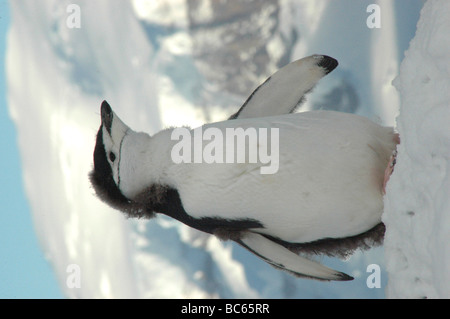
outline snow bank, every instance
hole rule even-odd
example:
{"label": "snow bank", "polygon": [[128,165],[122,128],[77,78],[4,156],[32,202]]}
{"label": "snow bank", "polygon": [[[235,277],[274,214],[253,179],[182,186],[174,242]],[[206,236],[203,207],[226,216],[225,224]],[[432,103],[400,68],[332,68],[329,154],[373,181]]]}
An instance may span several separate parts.
{"label": "snow bank", "polygon": [[388,185],[383,219],[387,227],[385,243],[386,264],[389,275],[387,290],[387,296],[393,298],[450,298],[450,292],[450,61],[450,2],[446,0],[428,0],[423,8],[415,37],[411,42],[400,69],[400,73],[394,83],[401,96],[400,114],[397,118],[397,127],[401,138],[395,170]]}

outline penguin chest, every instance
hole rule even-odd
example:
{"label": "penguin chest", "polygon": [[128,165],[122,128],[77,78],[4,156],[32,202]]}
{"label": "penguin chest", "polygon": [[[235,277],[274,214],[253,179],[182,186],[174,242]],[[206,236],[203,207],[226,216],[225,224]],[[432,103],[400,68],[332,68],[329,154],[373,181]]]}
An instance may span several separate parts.
{"label": "penguin chest", "polygon": [[[259,119],[251,123],[279,129],[279,136],[277,164],[278,170],[273,174],[261,174],[260,163],[195,163],[174,165],[171,172],[173,185],[178,191],[184,208],[188,214],[195,218],[215,217],[228,220],[243,219],[257,220],[265,228],[254,230],[291,242],[307,242],[325,238],[340,238],[356,235],[368,230],[380,222],[383,206],[382,192],[383,174],[393,147],[392,131],[372,123],[359,117],[329,112],[312,112],[308,114],[296,114],[273,118]],[[236,119],[233,123],[240,124]]]}
{"label": "penguin chest", "polygon": [[[382,196],[374,175],[372,159],[362,158],[343,150],[341,154],[328,154],[328,157],[310,155],[281,161],[277,174],[259,174],[258,170],[250,168],[243,164],[239,165],[217,164],[224,167],[207,165],[196,167],[193,171],[201,170],[202,174],[191,173],[189,179],[177,186],[185,210],[192,216],[196,218],[214,217],[226,219],[253,219],[259,221],[264,227],[261,232],[271,235],[290,242],[307,242],[328,237],[335,238],[352,236],[371,228],[380,221],[382,210]],[[338,155],[340,159],[329,160]]]}

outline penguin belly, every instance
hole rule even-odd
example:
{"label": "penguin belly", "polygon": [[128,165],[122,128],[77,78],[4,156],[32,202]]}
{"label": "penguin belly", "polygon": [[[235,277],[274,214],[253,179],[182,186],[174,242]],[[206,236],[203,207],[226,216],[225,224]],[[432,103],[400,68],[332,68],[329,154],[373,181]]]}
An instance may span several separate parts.
{"label": "penguin belly", "polygon": [[380,223],[383,209],[383,195],[382,191],[385,169],[395,145],[393,130],[376,124],[365,118],[355,115],[329,111],[316,111],[263,118],[236,120],[209,124],[224,130],[231,127],[279,128],[279,168],[275,174],[260,174],[258,164],[244,163],[202,164],[187,164],[175,165],[170,173],[174,185],[178,191],[184,208],[188,214],[195,218],[214,217],[229,219],[253,219],[265,226],[251,231],[263,233],[290,243],[304,243],[326,238],[342,238],[360,234]]}

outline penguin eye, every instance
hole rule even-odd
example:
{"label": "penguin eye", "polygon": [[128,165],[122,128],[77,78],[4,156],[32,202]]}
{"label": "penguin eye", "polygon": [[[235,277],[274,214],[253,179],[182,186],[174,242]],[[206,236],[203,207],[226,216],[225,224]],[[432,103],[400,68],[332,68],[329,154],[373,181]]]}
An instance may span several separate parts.
{"label": "penguin eye", "polygon": [[109,153],[109,159],[112,161],[110,162],[114,162],[116,158],[115,154],[112,152]]}

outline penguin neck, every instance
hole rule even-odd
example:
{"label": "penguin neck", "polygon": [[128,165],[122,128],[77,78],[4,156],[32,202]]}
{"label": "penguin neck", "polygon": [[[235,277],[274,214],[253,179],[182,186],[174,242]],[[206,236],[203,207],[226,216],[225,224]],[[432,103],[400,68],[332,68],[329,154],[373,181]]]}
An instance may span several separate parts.
{"label": "penguin neck", "polygon": [[123,143],[122,154],[126,154],[126,157],[121,158],[120,171],[120,181],[119,187],[121,191],[127,198],[132,199],[144,189],[153,185],[170,186],[170,179],[168,175],[169,168],[174,164],[171,158],[171,150],[173,145],[176,141],[171,141],[171,129],[167,129],[162,131],[151,137],[145,133],[132,133],[128,140]]}
{"label": "penguin neck", "polygon": [[171,157],[171,153],[172,149],[176,142],[171,139],[171,135],[173,128],[169,129],[166,129],[159,132],[152,137],[150,143],[147,153],[147,157],[146,161],[147,165],[147,172],[149,172],[149,175],[147,175],[147,179],[157,184],[170,186],[171,180],[169,172],[170,172],[172,166],[175,165]]}

